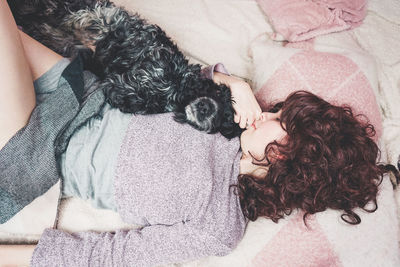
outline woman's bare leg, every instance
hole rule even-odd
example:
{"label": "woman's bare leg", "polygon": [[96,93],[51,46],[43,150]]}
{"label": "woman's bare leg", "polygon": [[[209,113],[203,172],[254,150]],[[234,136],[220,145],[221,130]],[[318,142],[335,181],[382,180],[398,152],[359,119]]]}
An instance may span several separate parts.
{"label": "woman's bare leg", "polygon": [[56,63],[63,58],[63,57],[47,47],[42,44],[23,32],[18,29],[20,36],[24,49],[25,55],[32,74],[33,82],[37,79],[51,68]]}
{"label": "woman's bare leg", "polygon": [[25,126],[29,119],[31,113],[36,104],[33,81],[53,66],[62,57],[18,30],[6,0],[0,0],[0,82],[0,149],[4,146],[11,137],[20,129]]}
{"label": "woman's bare leg", "polygon": [[14,133],[24,126],[29,118],[31,112],[35,105],[35,97],[32,80],[32,75],[27,61],[24,54],[23,46],[20,39],[15,22],[8,6],[7,2],[2,0],[0,3],[0,58],[2,59],[0,65],[0,79],[1,83],[0,88],[0,147],[3,147],[5,143],[9,140]]}

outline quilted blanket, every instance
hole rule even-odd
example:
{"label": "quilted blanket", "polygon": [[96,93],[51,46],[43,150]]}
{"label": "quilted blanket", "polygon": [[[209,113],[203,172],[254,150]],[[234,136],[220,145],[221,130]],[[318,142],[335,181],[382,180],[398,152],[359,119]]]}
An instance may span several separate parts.
{"label": "quilted blanket", "polygon": [[[163,0],[117,0],[116,3],[138,12],[150,21],[158,24],[168,33],[189,58],[191,62],[206,65],[222,62],[231,73],[249,81],[261,105],[281,99],[292,90],[303,89],[310,90],[340,104],[356,104],[355,110],[367,116],[377,129],[377,136],[382,152],[380,161],[397,163],[400,150],[400,35],[400,2],[395,0],[369,0],[366,7],[366,16],[359,26],[348,30],[316,35],[299,42],[290,42],[276,37],[278,33],[261,7],[254,0]],[[263,218],[249,223],[244,238],[230,255],[223,257],[210,257],[192,262],[177,264],[183,266],[400,266],[399,231],[399,190],[393,190],[388,177],[384,178],[378,198],[378,210],[372,214],[358,211],[363,223],[357,226],[350,226],[341,221],[339,212],[330,210],[312,216],[307,228],[303,223],[301,212],[296,212],[276,224]],[[72,232],[89,230],[104,231],[137,227],[123,222],[117,213],[107,210],[95,209],[85,202],[76,198],[67,198],[58,203],[60,185],[56,184],[45,194],[35,200],[8,222],[0,226],[0,243],[36,243],[44,229],[53,225],[58,215],[57,228]]]}

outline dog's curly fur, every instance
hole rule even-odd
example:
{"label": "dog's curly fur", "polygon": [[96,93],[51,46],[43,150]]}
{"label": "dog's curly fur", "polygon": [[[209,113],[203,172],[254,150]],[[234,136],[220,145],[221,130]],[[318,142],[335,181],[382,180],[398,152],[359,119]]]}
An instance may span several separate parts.
{"label": "dog's curly fur", "polygon": [[[114,107],[119,108],[122,112],[140,114],[148,114],[168,112],[173,112],[175,120],[181,123],[188,123],[197,129],[211,133],[219,132],[227,138],[239,136],[242,131],[233,119],[234,115],[231,92],[225,85],[217,85],[212,81],[201,76],[201,69],[199,64],[189,64],[188,61],[162,29],[156,25],[148,23],[137,14],[132,14],[107,0],[29,0],[9,0],[9,4],[17,23],[29,35],[65,57],[75,56],[79,51],[84,51],[87,68],[96,74],[101,78],[100,86],[104,91],[108,102]],[[88,47],[95,47],[94,53]]]}

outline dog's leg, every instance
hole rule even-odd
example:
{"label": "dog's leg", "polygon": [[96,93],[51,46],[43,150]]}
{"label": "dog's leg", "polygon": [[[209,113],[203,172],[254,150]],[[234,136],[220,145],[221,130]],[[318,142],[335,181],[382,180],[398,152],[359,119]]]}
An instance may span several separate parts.
{"label": "dog's leg", "polygon": [[75,11],[86,8],[92,8],[100,1],[104,5],[108,5],[108,0],[84,0],[80,1],[72,0],[8,0],[15,20],[19,26],[21,26],[23,31],[41,43],[65,57],[73,57],[76,53],[76,46],[82,46],[82,43],[77,40],[68,28],[63,27],[63,22],[66,16]]}
{"label": "dog's leg", "polygon": [[96,42],[103,39],[112,31],[116,29],[121,21],[128,17],[120,11],[122,9],[115,7],[108,7],[109,3],[105,6],[100,3],[90,10],[89,8],[83,9],[73,12],[64,19],[62,24],[64,28],[69,29],[74,34],[75,38],[94,51],[96,46]]}

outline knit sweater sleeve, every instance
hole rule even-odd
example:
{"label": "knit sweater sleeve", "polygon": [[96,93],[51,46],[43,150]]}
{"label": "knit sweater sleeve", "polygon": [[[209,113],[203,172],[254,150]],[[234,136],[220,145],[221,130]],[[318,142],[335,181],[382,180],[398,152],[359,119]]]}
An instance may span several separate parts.
{"label": "knit sweater sleeve", "polygon": [[136,230],[118,230],[114,232],[106,232],[98,233],[90,231],[73,233],[71,234],[63,231],[52,229],[47,229],[43,232],[39,244],[34,251],[30,266],[34,267],[89,266],[97,266],[101,267],[110,266],[148,266],[161,265],[188,261],[211,255],[222,256],[228,254],[233,248],[227,246],[211,234],[199,229],[188,223],[183,223],[173,224],[175,225],[155,225],[149,226]]}
{"label": "knit sweater sleeve", "polygon": [[225,74],[230,75],[230,74],[222,63],[218,63],[214,65],[210,65],[202,69],[201,72],[202,77],[209,79],[213,79],[214,72],[219,72]]}

